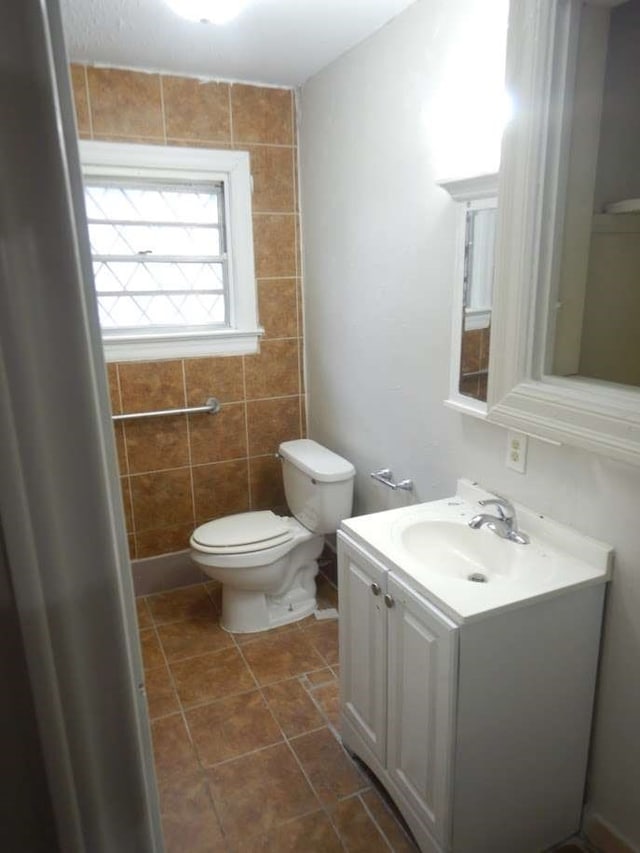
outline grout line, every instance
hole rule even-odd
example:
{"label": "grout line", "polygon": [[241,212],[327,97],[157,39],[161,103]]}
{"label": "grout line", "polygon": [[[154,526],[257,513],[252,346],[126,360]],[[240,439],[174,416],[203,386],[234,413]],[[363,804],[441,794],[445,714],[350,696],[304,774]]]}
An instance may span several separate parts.
{"label": "grout line", "polygon": [[[227,698],[232,695],[236,696],[256,692],[251,690],[225,696],[186,708],[183,703],[178,692],[171,668],[157,630],[163,624],[174,624],[184,619],[168,623],[152,624],[178,702],[178,711],[154,717],[154,721],[180,714],[206,787],[207,796],[225,842],[232,844],[224,828],[220,813],[220,805],[216,800],[207,779],[207,771],[249,756],[283,745],[287,747],[314,796],[317,806],[301,813],[286,821],[276,821],[274,828],[292,823],[308,815],[323,812],[335,831],[343,851],[347,848],[334,818],[335,808],[324,804],[291,743],[304,737],[327,729],[336,736],[335,728],[329,723],[295,735],[287,736],[265,696],[264,689],[283,682],[296,680],[302,687],[306,695],[313,701],[312,688],[303,682],[307,673],[300,673],[263,686],[258,683],[251,667],[245,659],[242,645],[230,634],[236,647],[257,685],[257,689],[281,736],[280,740],[259,748],[207,766],[202,762],[189,726],[187,715],[192,710]],[[352,760],[338,739],[341,750],[358,775],[363,784],[359,789],[346,797],[337,797],[333,806],[344,801],[358,798],[365,811],[390,849],[393,849],[384,833],[362,799],[362,794],[373,789],[371,784]],[[331,666],[327,666],[308,672],[332,671]],[[318,708],[324,721],[328,719],[323,709]],[[205,582],[204,587],[211,600],[211,593]],[[292,623],[292,629],[301,627],[296,623]],[[150,608],[145,600],[145,604],[153,620]],[[268,835],[269,829],[261,834]],[[143,596],[143,601],[151,596]]]}
{"label": "grout line", "polygon": [[289,281],[297,281],[300,277],[296,275],[279,275],[273,276],[261,275],[263,276],[256,277],[256,281],[261,282],[276,281],[280,281],[284,280]]}
{"label": "grout line", "polygon": [[88,76],[88,70],[86,65],[82,65],[87,103],[88,114],[89,124],[89,131],[90,137],[92,140],[94,135],[93,126],[93,119],[89,85]]}
{"label": "grout line", "polygon": [[[191,434],[190,415],[185,415],[186,420],[187,442],[189,477],[191,493],[192,515],[191,523],[194,530],[197,525],[196,518],[197,518],[196,507],[195,491],[191,440]],[[181,358],[181,364],[183,387],[183,396],[185,408],[187,405],[187,384],[185,360]]]}
{"label": "grout line", "polygon": [[393,851],[393,846],[389,840],[381,827],[378,823],[373,813],[369,808],[363,798],[361,794],[358,794],[358,798],[360,802],[366,813],[369,817],[374,826],[376,827],[384,841],[386,842],[390,850]]}
{"label": "grout line", "polygon": [[234,134],[233,117],[232,99],[231,90],[231,85],[227,85],[227,99],[228,103],[229,125],[229,143],[233,148],[235,144]]}
{"label": "grout line", "polygon": [[166,122],[165,107],[164,94],[163,75],[159,73],[159,85],[160,97],[161,115],[163,134],[163,143],[167,146],[167,135]]}

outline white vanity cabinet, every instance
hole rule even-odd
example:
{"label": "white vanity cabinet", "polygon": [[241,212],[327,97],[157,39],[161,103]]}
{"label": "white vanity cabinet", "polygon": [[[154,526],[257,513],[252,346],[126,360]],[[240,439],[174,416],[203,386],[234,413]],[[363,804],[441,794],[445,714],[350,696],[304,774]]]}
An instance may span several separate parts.
{"label": "white vanity cabinet", "polygon": [[445,839],[448,816],[448,790],[452,694],[455,677],[456,626],[428,602],[340,533],[339,548],[341,601],[348,605],[341,610],[341,698],[344,716],[378,761],[385,766],[393,782],[436,838]]}
{"label": "white vanity cabinet", "polygon": [[363,760],[379,778],[406,819],[423,852],[436,853],[538,853],[579,830],[598,655],[604,584],[589,586],[474,621],[455,620],[430,601],[429,590],[351,531],[347,521],[338,535],[339,586],[340,592],[341,730],[344,745]]}

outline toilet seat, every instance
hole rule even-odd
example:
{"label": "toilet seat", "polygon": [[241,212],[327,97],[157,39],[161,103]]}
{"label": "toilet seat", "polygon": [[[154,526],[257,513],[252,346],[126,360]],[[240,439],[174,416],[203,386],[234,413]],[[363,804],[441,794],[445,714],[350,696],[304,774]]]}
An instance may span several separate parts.
{"label": "toilet seat", "polygon": [[289,519],[278,516],[269,510],[236,514],[208,522],[197,528],[191,536],[191,545],[198,550],[212,554],[239,554],[250,553],[282,545],[293,538],[294,530]]}

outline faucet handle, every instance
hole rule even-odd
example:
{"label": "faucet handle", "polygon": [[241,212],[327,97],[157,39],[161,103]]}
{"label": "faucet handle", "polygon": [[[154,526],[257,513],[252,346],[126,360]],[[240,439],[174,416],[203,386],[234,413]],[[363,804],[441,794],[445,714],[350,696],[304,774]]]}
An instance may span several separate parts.
{"label": "faucet handle", "polygon": [[515,509],[512,503],[507,499],[497,496],[494,498],[479,500],[479,504],[484,507],[489,506],[495,506],[501,520],[513,520],[515,516]]}

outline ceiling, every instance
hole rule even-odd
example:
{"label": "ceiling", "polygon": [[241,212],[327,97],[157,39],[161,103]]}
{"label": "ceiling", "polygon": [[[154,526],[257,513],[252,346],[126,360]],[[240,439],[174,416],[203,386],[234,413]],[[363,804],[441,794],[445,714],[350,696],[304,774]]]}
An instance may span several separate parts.
{"label": "ceiling", "polygon": [[224,26],[191,22],[181,19],[161,0],[60,0],[69,55],[73,61],[177,73],[192,76],[264,83],[283,86],[297,86],[381,27],[411,4],[415,0],[250,0],[239,17]]}

